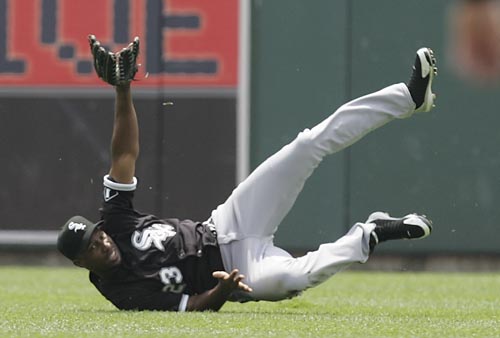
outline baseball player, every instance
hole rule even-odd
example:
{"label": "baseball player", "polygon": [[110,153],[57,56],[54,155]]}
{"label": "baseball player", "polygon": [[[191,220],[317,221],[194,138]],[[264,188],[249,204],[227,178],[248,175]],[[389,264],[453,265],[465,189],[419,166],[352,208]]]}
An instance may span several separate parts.
{"label": "baseball player", "polygon": [[119,309],[187,311],[219,310],[226,301],[278,301],[299,295],[302,291],[317,285],[355,262],[365,262],[377,244],[388,240],[424,238],[430,234],[432,226],[427,217],[411,214],[397,219],[383,212],[373,212],[366,221],[354,224],[346,235],[335,241],[320,245],[318,249],[296,258],[273,244],[273,237],[280,223],[293,205],[305,182],[325,156],[344,149],[371,131],[396,118],[406,118],[417,112],[427,112],[432,108],[435,97],[430,88],[437,71],[433,52],[427,48],[418,49],[412,76],[408,84],[399,83],[349,102],[313,128],[303,130],[294,140],[264,162],[245,180],[237,186],[225,202],[214,209],[206,222],[195,222],[190,220],[164,219],[134,210],[133,199],[138,182],[135,176],[135,165],[139,152],[138,123],[132,99],[130,85],[137,70],[136,60],[139,52],[139,38],[135,39],[128,47],[116,53],[109,52],[91,35],[89,39],[97,75],[115,88],[116,95],[114,124],[111,145],[111,168],[103,180],[104,188],[100,220],[96,224],[80,216],[71,217],[63,226],[58,238],[57,248],[76,265],[90,270],[90,282],[111,302]]}

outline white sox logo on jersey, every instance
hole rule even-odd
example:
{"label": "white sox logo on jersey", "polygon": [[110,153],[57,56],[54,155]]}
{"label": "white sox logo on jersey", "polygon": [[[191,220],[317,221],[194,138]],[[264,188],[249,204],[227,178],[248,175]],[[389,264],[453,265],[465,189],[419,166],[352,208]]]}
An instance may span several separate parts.
{"label": "white sox logo on jersey", "polygon": [[148,250],[153,244],[158,250],[165,251],[163,243],[167,238],[175,236],[176,233],[173,226],[166,224],[156,223],[141,231],[136,231],[132,234],[131,241],[133,246],[139,250],[144,251]]}

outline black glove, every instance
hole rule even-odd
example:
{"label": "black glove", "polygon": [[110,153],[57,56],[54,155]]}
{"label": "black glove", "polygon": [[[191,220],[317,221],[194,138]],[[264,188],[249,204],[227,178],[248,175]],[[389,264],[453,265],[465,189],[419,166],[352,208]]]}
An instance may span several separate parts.
{"label": "black glove", "polygon": [[118,52],[113,53],[105,49],[96,38],[94,35],[89,35],[88,38],[94,62],[94,67],[97,74],[104,81],[114,86],[124,85],[129,83],[133,80],[138,68],[136,61],[139,54],[139,38],[135,37],[134,41],[125,48]]}

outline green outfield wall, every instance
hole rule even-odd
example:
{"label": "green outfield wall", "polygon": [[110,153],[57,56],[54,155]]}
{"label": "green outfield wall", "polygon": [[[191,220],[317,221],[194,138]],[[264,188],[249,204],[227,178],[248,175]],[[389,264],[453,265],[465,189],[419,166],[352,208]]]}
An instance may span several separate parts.
{"label": "green outfield wall", "polygon": [[333,240],[340,236],[355,222],[364,220],[373,211],[382,210],[398,216],[411,212],[425,213],[434,221],[434,231],[431,237],[422,241],[392,243],[379,248],[382,253],[500,253],[500,109],[500,87],[479,87],[457,77],[451,67],[447,50],[447,12],[452,1],[412,1],[378,0],[330,1],[275,0],[252,2],[251,163],[253,167],[295,137],[299,131],[322,120],[344,102],[388,85],[408,80],[415,50],[425,45],[433,48],[438,59],[439,74],[434,87],[438,96],[436,109],[431,114],[422,114],[407,120],[396,121],[372,133],[352,147],[326,159],[308,182],[295,207],[283,223],[276,237],[276,243],[289,248],[311,248],[327,240]]}

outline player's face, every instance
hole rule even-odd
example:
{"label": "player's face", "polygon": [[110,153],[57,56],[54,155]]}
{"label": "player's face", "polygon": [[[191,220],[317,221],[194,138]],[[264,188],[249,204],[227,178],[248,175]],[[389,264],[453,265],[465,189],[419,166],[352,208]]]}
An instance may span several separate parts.
{"label": "player's face", "polygon": [[107,270],[121,263],[121,255],[118,248],[110,236],[109,236],[103,231],[97,228],[92,235],[88,249],[83,253],[80,259],[80,265],[92,271],[97,272],[107,271]]}

